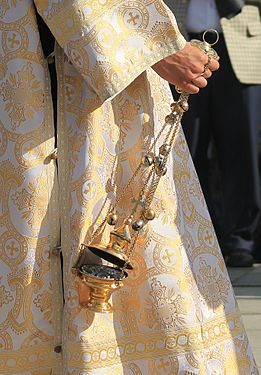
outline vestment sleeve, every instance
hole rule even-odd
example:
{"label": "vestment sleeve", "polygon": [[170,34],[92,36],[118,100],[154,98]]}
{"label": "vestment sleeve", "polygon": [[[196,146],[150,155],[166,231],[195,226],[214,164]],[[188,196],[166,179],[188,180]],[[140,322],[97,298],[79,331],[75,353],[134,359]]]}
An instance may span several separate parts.
{"label": "vestment sleeve", "polygon": [[153,0],[149,1],[141,0],[128,1],[116,0],[34,0],[38,11],[47,24],[57,41],[64,50],[71,62],[98,95],[102,101],[109,99],[125,88],[138,76],[149,67],[165,57],[170,55],[183,48],[185,44],[185,40],[179,31],[174,17],[168,7],[160,0]]}

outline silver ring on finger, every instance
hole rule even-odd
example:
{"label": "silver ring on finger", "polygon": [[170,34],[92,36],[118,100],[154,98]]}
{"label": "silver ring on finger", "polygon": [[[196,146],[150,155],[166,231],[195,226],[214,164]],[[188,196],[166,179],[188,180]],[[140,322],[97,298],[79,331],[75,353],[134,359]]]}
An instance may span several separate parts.
{"label": "silver ring on finger", "polygon": [[205,69],[208,69],[211,63],[212,57],[210,56],[208,56],[208,61],[204,66]]}
{"label": "silver ring on finger", "polygon": [[201,74],[201,76],[202,76],[206,79],[210,78],[210,77],[212,74],[211,70],[207,67],[204,73]]}
{"label": "silver ring on finger", "polygon": [[201,74],[203,75],[206,71],[208,68],[208,63],[204,65],[203,72]]}

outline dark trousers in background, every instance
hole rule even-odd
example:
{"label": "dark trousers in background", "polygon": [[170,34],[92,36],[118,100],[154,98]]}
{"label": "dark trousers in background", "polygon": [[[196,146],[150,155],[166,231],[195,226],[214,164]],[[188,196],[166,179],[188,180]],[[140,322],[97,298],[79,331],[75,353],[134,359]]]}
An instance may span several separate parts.
{"label": "dark trousers in background", "polygon": [[[190,96],[189,101],[190,108],[183,118],[183,127],[192,156],[218,237],[223,254],[227,255],[234,251],[241,249],[251,252],[253,248],[253,234],[257,226],[260,210],[260,187],[258,161],[258,130],[261,124],[261,85],[243,85],[237,79],[232,69],[223,36],[221,35],[220,40],[215,47],[220,57],[221,68],[210,79],[207,88],[200,90],[199,94]],[[208,153],[211,138],[213,141],[220,173],[220,185],[221,201],[217,210],[213,203],[213,190],[209,183],[210,174]],[[191,39],[195,38],[202,40],[202,35],[190,35]]]}

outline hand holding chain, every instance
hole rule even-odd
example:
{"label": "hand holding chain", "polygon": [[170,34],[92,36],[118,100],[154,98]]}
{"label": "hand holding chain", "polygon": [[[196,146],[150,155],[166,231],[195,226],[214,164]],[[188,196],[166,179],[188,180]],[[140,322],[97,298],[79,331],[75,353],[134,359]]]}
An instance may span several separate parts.
{"label": "hand holding chain", "polygon": [[[204,75],[208,69],[210,65],[212,59],[219,60],[219,57],[217,53],[212,47],[213,46],[218,42],[219,38],[219,33],[214,29],[209,29],[204,32],[202,37],[202,41],[196,39],[192,39],[190,42],[191,45],[199,49],[205,53],[208,57],[208,61],[203,67],[203,71],[194,77],[190,82],[194,85],[194,80],[200,77],[204,77]],[[211,43],[206,40],[208,32],[210,35],[210,33],[215,35],[215,40]],[[178,86],[175,86],[175,88],[178,93],[182,92]]]}

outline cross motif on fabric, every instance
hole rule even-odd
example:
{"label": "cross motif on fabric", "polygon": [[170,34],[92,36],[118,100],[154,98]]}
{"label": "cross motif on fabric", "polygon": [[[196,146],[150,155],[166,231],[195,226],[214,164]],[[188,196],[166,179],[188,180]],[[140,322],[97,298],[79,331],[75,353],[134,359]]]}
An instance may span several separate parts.
{"label": "cross motif on fabric", "polygon": [[134,26],[138,25],[137,24],[136,20],[138,20],[140,16],[138,15],[133,15],[133,14],[131,11],[129,14],[130,18],[126,21],[129,23],[133,23]]}
{"label": "cross motif on fabric", "polygon": [[107,44],[105,45],[111,46],[113,44],[113,40],[112,36],[105,31],[101,31],[99,35],[100,35],[100,42],[103,44]]}
{"label": "cross motif on fabric", "polygon": [[176,254],[174,252],[170,253],[169,254],[169,250],[167,248],[165,251],[165,255],[166,254],[163,258],[165,261],[167,259],[170,264],[171,262],[171,258]]}
{"label": "cross motif on fabric", "polygon": [[10,47],[13,48],[16,46],[14,45],[19,45],[20,43],[20,41],[16,39],[16,33],[15,35],[13,32],[12,37],[7,38],[8,42],[10,43]]}
{"label": "cross motif on fabric", "polygon": [[94,189],[94,183],[92,182],[88,182],[88,183],[85,190],[84,189],[84,194],[88,195],[86,194],[88,194],[92,196]]}
{"label": "cross motif on fabric", "polygon": [[160,362],[158,366],[158,369],[162,370],[161,369],[165,372],[166,372],[168,367],[169,367],[169,363],[168,361],[164,361],[164,360],[162,357],[159,362]]}
{"label": "cross motif on fabric", "polygon": [[18,247],[16,246],[14,241],[12,241],[8,246],[7,244],[7,249],[8,249],[11,255],[12,256],[19,251]]}

